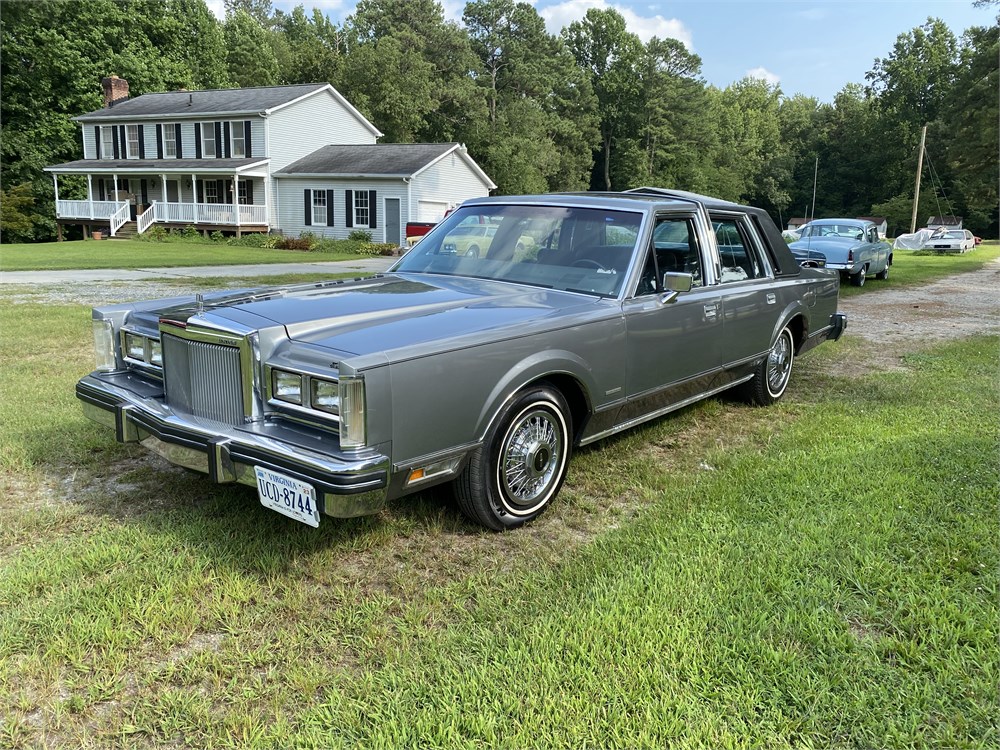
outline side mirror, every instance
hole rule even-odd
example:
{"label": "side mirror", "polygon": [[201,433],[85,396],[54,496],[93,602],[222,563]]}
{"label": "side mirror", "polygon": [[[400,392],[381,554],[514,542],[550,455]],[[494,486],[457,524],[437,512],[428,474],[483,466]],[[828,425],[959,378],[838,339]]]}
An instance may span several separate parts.
{"label": "side mirror", "polygon": [[663,274],[662,283],[663,295],[660,301],[664,304],[670,303],[674,301],[680,293],[687,292],[691,290],[693,283],[693,277],[691,273],[667,272]]}

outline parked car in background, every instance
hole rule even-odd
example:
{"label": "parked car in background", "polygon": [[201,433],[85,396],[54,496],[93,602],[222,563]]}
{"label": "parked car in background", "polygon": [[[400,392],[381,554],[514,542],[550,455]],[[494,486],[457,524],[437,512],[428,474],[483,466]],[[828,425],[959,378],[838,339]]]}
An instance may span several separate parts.
{"label": "parked car in background", "polygon": [[938,229],[924,243],[921,249],[934,250],[939,252],[960,253],[968,252],[976,247],[976,239],[971,231],[963,229],[954,229],[950,230]]}
{"label": "parked car in background", "polygon": [[444,252],[464,256],[477,257],[487,252],[497,230],[497,226],[489,224],[464,224],[455,228],[445,237],[443,246]]}
{"label": "parked car in background", "polygon": [[[322,516],[349,517],[376,512],[386,501],[449,482],[460,509],[473,520],[496,531],[516,527],[536,518],[552,503],[567,474],[572,447],[591,443],[733,387],[751,404],[770,405],[785,395],[796,356],[843,334],[847,318],[838,311],[838,274],[799,266],[765,211],[688,193],[645,188],[623,193],[498,197],[465,201],[384,274],[367,278],[234,291],[104,307],[92,311],[98,369],[78,382],[76,393],[89,417],[113,429],[117,441],[141,444],[176,464],[203,472],[214,482],[252,485],[262,506],[316,527]],[[495,227],[490,243],[475,256],[446,247],[463,224]],[[524,237],[534,238],[536,248],[523,248]]]}
{"label": "parked car in background", "polygon": [[849,279],[853,286],[863,286],[869,274],[883,280],[888,278],[893,259],[892,248],[888,243],[880,239],[876,225],[869,221],[847,218],[814,220],[802,228],[799,240],[789,245],[791,252],[800,263],[819,264],[815,253],[820,253],[825,259],[825,268],[838,270]]}

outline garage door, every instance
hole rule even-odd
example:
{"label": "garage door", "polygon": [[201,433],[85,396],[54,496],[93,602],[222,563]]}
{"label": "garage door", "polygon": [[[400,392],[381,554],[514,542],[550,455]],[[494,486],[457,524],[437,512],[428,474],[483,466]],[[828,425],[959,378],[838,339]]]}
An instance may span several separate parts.
{"label": "garage door", "polygon": [[438,222],[442,220],[448,208],[447,202],[426,201],[422,200],[418,202],[418,214],[417,221],[424,222]]}

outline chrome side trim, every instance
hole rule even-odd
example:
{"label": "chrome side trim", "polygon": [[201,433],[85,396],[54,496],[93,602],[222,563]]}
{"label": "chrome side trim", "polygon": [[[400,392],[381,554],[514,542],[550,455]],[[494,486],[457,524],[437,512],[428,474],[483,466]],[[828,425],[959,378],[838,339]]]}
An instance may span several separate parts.
{"label": "chrome side trim", "polygon": [[729,382],[724,385],[696,395],[641,416],[627,421],[607,430],[589,437],[581,441],[580,445],[587,445],[601,439],[605,438],[689,405],[739,385],[751,379],[755,376],[751,374]]}

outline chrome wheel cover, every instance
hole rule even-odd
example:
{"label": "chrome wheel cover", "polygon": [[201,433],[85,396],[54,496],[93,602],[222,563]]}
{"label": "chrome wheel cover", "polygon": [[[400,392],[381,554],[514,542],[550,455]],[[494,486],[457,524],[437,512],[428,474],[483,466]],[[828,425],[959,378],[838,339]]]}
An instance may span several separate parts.
{"label": "chrome wheel cover", "polygon": [[779,336],[768,356],[766,368],[768,391],[772,397],[780,396],[786,387],[790,376],[793,354],[790,334],[786,328]]}
{"label": "chrome wheel cover", "polygon": [[530,406],[514,419],[507,431],[501,446],[497,469],[497,477],[503,509],[514,515],[525,515],[533,512],[550,499],[561,477],[565,462],[566,424],[559,414],[536,404]]}

